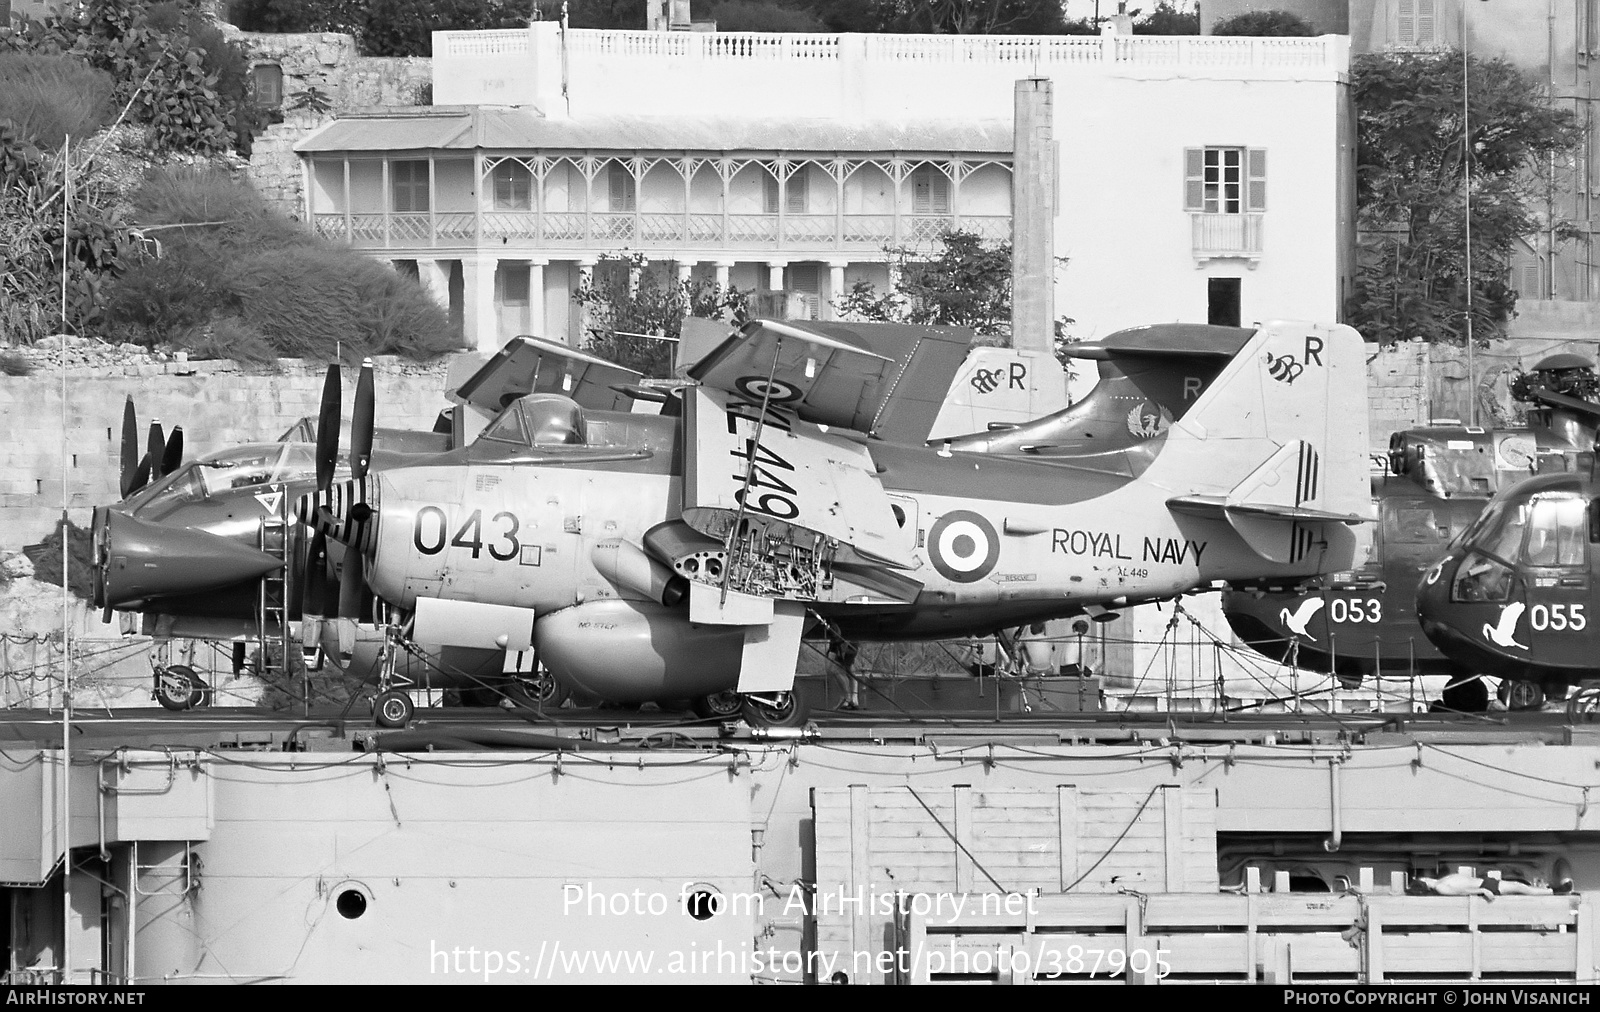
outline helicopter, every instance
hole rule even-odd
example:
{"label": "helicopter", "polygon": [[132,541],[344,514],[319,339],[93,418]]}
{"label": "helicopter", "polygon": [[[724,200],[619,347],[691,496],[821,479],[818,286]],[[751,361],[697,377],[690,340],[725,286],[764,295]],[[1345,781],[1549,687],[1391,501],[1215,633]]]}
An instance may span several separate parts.
{"label": "helicopter", "polygon": [[[1534,474],[1569,473],[1585,465],[1600,422],[1600,384],[1589,360],[1565,352],[1542,359],[1511,382],[1512,398],[1529,406],[1525,427],[1491,429],[1443,425],[1394,432],[1386,454],[1375,455],[1371,486],[1377,520],[1370,559],[1358,568],[1296,583],[1232,584],[1221,595],[1225,617],[1240,641],[1275,661],[1336,676],[1344,687],[1357,688],[1365,678],[1446,676],[1440,704],[1452,710],[1482,710],[1488,702],[1480,679],[1440,649],[1418,627],[1416,584],[1443,549],[1479,517],[1492,494]],[[1521,690],[1507,705],[1530,706],[1531,695]]]}
{"label": "helicopter", "polygon": [[[1584,686],[1592,703],[1600,671],[1595,659],[1596,564],[1600,564],[1600,483],[1595,480],[1592,454],[1582,471],[1534,476],[1496,494],[1480,517],[1451,544],[1447,553],[1428,568],[1415,594],[1422,632],[1461,670],[1501,679],[1511,709],[1538,709],[1548,700],[1566,700],[1572,685]],[[1478,689],[1481,700],[1487,703],[1487,688]]]}

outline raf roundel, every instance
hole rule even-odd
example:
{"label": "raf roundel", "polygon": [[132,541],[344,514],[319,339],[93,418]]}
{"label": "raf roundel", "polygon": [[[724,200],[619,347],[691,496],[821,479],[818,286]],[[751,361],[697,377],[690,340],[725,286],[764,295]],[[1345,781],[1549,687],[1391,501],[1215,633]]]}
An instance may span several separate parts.
{"label": "raf roundel", "polygon": [[963,583],[975,582],[987,576],[997,564],[999,552],[999,538],[991,523],[981,515],[970,511],[956,510],[945,514],[932,526],[928,541],[932,564],[941,575],[950,580]]}

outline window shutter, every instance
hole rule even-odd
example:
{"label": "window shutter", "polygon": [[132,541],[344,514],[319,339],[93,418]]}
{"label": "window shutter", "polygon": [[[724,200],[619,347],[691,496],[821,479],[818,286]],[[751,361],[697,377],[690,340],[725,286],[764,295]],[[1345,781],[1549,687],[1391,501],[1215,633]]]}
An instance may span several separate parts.
{"label": "window shutter", "polygon": [[1204,150],[1199,148],[1185,149],[1184,211],[1199,212],[1204,210]]}
{"label": "window shutter", "polygon": [[1435,8],[1435,0],[1415,0],[1417,7],[1416,36],[1416,42],[1421,45],[1432,45],[1435,41],[1435,27],[1436,23]]}
{"label": "window shutter", "polygon": [[634,210],[634,190],[632,177],[626,166],[613,162],[609,172],[610,210],[614,212],[629,212]]}
{"label": "window shutter", "polygon": [[940,170],[924,168],[916,171],[913,175],[913,213],[920,215],[938,215],[950,213],[950,179]]}
{"label": "window shutter", "polygon": [[1398,19],[1396,40],[1398,44],[1408,46],[1416,43],[1416,35],[1415,0],[1398,0]]}
{"label": "window shutter", "polygon": [[786,213],[791,214],[807,214],[808,202],[808,177],[806,170],[802,168],[794,172],[787,181],[786,200]]}
{"label": "window shutter", "polygon": [[764,176],[764,213],[770,215],[777,215],[779,208],[779,187],[777,179],[769,173]]}
{"label": "window shutter", "polygon": [[1246,210],[1252,212],[1264,211],[1266,207],[1266,153],[1264,149],[1247,149]]}

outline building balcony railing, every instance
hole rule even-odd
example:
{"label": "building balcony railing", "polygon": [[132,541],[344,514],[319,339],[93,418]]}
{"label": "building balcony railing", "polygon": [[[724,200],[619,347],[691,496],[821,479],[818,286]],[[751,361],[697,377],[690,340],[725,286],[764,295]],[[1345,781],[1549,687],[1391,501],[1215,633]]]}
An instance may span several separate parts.
{"label": "building balcony railing", "polygon": [[1222,213],[1191,213],[1192,251],[1196,259],[1227,258],[1244,258],[1254,261],[1259,259],[1263,249],[1263,213],[1226,214]]}
{"label": "building balcony railing", "polygon": [[472,212],[317,213],[313,220],[317,235],[364,249],[408,249],[476,247],[605,252],[626,248],[638,250],[699,248],[759,251],[878,251],[887,246],[931,244],[945,228],[971,231],[992,242],[1010,239],[1011,215],[869,214],[727,214],[712,212],[497,211]]}
{"label": "building balcony railing", "polygon": [[[1104,64],[1168,67],[1295,68],[1343,67],[1344,44],[1333,38],[1248,38],[1242,37],[925,35],[720,32],[702,33],[594,30],[576,29],[564,33],[571,56],[650,61],[670,60],[696,64],[808,63],[989,64],[1025,66]],[[529,56],[535,48],[534,35],[526,30],[437,32],[434,36],[435,57],[446,61]]]}

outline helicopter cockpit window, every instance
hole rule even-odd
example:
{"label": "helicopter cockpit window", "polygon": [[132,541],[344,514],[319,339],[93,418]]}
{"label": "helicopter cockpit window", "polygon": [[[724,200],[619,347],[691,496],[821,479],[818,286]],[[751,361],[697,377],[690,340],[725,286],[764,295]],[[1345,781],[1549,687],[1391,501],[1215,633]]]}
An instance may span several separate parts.
{"label": "helicopter cockpit window", "polygon": [[1508,600],[1515,583],[1514,574],[1509,566],[1476,552],[1467,555],[1458,568],[1451,590],[1451,599],[1456,602],[1476,603],[1481,602],[1496,602]]}
{"label": "helicopter cockpit window", "polygon": [[1487,553],[1508,561],[1517,559],[1527,525],[1531,504],[1527,502],[1504,503],[1504,509],[1498,512],[1492,523],[1484,526],[1474,542],[1475,546]]}
{"label": "helicopter cockpit window", "polygon": [[1392,510],[1384,509],[1383,524],[1383,535],[1386,542],[1410,544],[1437,544],[1448,540],[1450,533],[1448,519],[1441,519],[1428,504],[1409,502],[1399,502]]}
{"label": "helicopter cockpit window", "polygon": [[1577,567],[1585,564],[1585,502],[1574,497],[1536,499],[1532,504],[1527,539],[1521,559],[1526,565],[1544,567]]}

